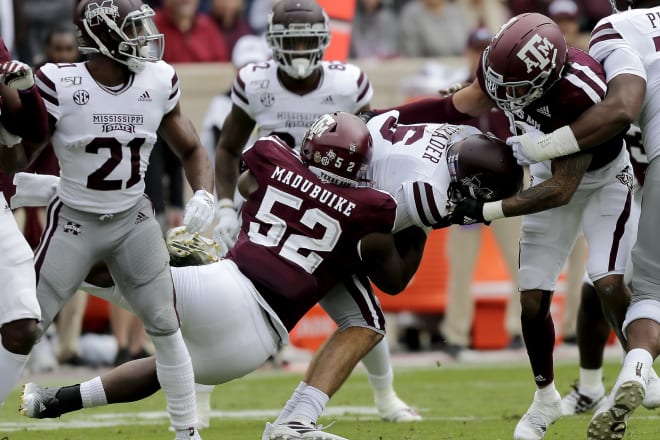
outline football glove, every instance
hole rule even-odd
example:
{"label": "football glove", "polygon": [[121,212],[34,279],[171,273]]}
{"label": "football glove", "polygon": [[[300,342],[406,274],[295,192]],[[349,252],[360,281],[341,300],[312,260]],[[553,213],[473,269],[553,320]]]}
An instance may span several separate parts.
{"label": "football glove", "polygon": [[191,198],[186,205],[184,215],[184,224],[187,230],[191,232],[198,232],[203,231],[212,223],[214,216],[214,196],[205,190],[201,189],[196,191],[192,198]]}
{"label": "football glove", "polygon": [[34,84],[34,79],[32,71],[29,65],[16,60],[11,60],[0,64],[0,81],[8,87],[18,90],[29,90]]}
{"label": "football glove", "polygon": [[485,203],[469,197],[466,197],[456,202],[454,209],[449,216],[449,220],[451,224],[466,225],[481,223],[490,224],[490,222],[485,222],[483,215],[483,204]]}
{"label": "football glove", "polygon": [[198,232],[193,233],[189,232],[184,225],[169,230],[166,235],[166,242],[170,257],[170,265],[174,267],[204,265],[216,262],[226,254],[228,250],[226,246],[221,243],[217,243],[212,240],[202,236]]}
{"label": "football glove", "polygon": [[224,242],[230,249],[235,244],[240,228],[240,224],[237,212],[236,211],[233,206],[233,201],[229,199],[222,199],[218,201],[218,208],[216,214],[218,222],[214,230],[213,237],[216,242]]}
{"label": "football glove", "polygon": [[515,121],[514,124],[517,131],[522,131],[523,134],[517,136],[513,136],[506,139],[506,143],[511,146],[513,154],[516,159],[518,164],[522,166],[526,166],[538,162],[530,156],[529,150],[530,145],[535,143],[537,139],[541,137],[544,133],[532,126],[524,122],[519,121]]}

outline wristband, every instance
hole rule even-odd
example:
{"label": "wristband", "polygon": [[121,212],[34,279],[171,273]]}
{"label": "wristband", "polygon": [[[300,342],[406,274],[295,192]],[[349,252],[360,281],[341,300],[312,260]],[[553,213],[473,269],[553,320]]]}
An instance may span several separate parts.
{"label": "wristband", "polygon": [[482,214],[485,221],[490,221],[506,217],[504,216],[502,205],[502,201],[500,199],[499,201],[491,202],[484,203],[482,210]]}
{"label": "wristband", "polygon": [[220,209],[225,208],[229,208],[234,209],[234,202],[232,199],[228,198],[223,198],[218,200],[217,204],[217,208]]}
{"label": "wristband", "polygon": [[527,152],[530,157],[540,162],[542,161],[572,154],[580,151],[580,147],[574,134],[569,126],[565,125],[548,134],[541,136],[530,145]]}

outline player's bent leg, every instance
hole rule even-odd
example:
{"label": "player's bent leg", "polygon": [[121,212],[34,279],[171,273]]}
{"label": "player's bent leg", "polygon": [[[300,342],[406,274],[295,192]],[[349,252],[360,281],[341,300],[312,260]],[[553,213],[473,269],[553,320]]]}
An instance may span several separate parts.
{"label": "player's bent leg", "polygon": [[625,350],[626,344],[626,340],[622,332],[623,325],[625,318],[626,312],[630,303],[630,290],[625,284],[623,278],[623,274],[611,274],[594,281],[594,286],[602,303],[602,307],[605,318],[615,332]]}
{"label": "player's bent leg", "polygon": [[391,422],[402,423],[419,421],[423,418],[412,408],[398,397],[393,388],[393,380],[394,374],[391,366],[388,340],[384,338],[374,346],[369,353],[362,358],[363,363],[367,369],[369,381],[374,391],[375,403],[381,419]]}
{"label": "player's bent leg", "polygon": [[148,397],[160,389],[156,371],[155,357],[150,357],[128,362],[99,377],[75,385],[52,388],[46,388],[34,383],[29,383],[24,386],[19,410],[22,415],[32,418],[55,418],[67,413],[82,409],[116,403],[132,402]]}
{"label": "player's bent leg", "polygon": [[604,316],[599,296],[591,283],[585,282],[582,287],[581,300],[577,316],[577,337],[580,359],[580,377],[579,382],[573,385],[572,389],[562,400],[562,415],[574,415],[590,411],[598,407],[605,398],[605,390],[603,382],[603,352],[610,333],[610,327]]}
{"label": "player's bent leg", "polygon": [[561,397],[554,384],[553,353],[555,338],[554,326],[550,312],[551,292],[540,290],[526,290],[521,293],[522,314],[521,319],[523,337],[537,387],[532,404],[517,424],[514,431],[514,440],[538,440],[543,439],[549,426],[558,420],[561,415]]}
{"label": "player's bent leg", "polygon": [[[349,328],[363,328],[366,330],[357,330],[363,337],[368,338],[385,334],[385,322],[381,307],[374,293],[368,280],[362,277],[354,276],[346,283],[338,283],[319,303],[338,325],[339,331]],[[373,388],[376,405],[380,415],[385,421],[400,422],[407,422],[421,420],[419,415],[396,395],[393,385],[394,377],[390,357],[389,348],[386,340],[374,339],[373,348],[361,359],[367,371],[369,381]]]}

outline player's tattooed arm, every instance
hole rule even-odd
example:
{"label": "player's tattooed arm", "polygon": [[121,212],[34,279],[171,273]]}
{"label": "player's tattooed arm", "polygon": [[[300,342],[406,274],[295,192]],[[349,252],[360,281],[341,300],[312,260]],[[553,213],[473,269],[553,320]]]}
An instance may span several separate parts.
{"label": "player's tattooed arm", "polygon": [[552,177],[538,185],[532,186],[516,195],[502,201],[502,211],[506,217],[516,216],[534,213],[565,205],[570,201],[592,160],[592,154],[581,154],[559,158],[552,160]]}

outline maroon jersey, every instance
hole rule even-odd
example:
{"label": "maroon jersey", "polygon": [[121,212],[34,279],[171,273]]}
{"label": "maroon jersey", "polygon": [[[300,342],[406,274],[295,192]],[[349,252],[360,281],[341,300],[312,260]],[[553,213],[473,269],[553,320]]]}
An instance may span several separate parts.
{"label": "maroon jersey", "polygon": [[[561,77],[544,95],[523,109],[512,114],[515,119],[530,124],[545,133],[550,133],[556,129],[574,122],[582,113],[605,97],[607,89],[605,75],[601,65],[594,59],[579,49],[569,48],[568,60]],[[593,159],[588,170],[595,170],[609,163],[617,157],[624,145],[623,140],[623,132],[597,147],[575,154],[593,154]],[[480,63],[477,70],[477,78],[483,92],[487,95],[482,64]]]}
{"label": "maroon jersey", "polygon": [[242,209],[242,227],[236,244],[228,256],[251,281],[289,329],[340,280],[360,271],[360,259],[358,255],[358,242],[365,235],[376,232],[391,232],[395,222],[396,202],[388,193],[369,188],[346,188],[323,183],[302,163],[298,155],[278,138],[273,136],[260,139],[243,153],[243,161],[259,183],[258,190],[249,197]]}

